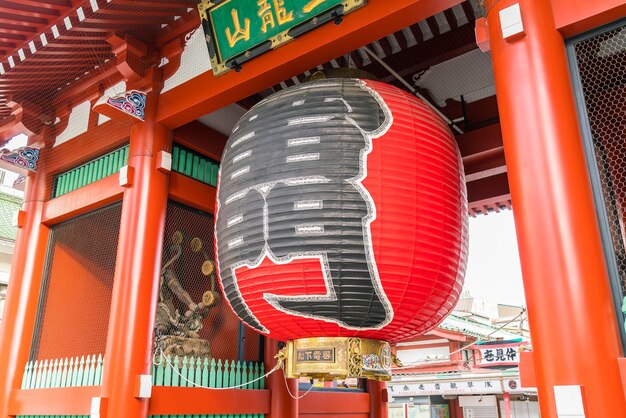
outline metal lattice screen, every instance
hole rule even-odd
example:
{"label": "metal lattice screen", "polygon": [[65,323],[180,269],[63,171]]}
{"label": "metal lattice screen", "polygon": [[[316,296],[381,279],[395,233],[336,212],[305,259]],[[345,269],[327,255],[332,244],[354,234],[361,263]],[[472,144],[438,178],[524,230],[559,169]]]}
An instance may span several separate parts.
{"label": "metal lattice screen", "polygon": [[155,328],[156,348],[172,356],[201,358],[206,357],[224,360],[258,361],[259,357],[260,340],[259,335],[248,329],[244,329],[221,296],[215,269],[214,242],[214,220],[212,215],[174,202],[169,202],[167,211],[163,250],[158,308]]}
{"label": "metal lattice screen", "polygon": [[116,258],[121,212],[121,202],[67,221],[52,227],[40,298],[37,321],[31,351],[30,360],[58,359],[104,354],[105,350]]}
{"label": "metal lattice screen", "polygon": [[609,269],[612,273],[616,304],[619,304],[626,293],[626,249],[625,245],[626,233],[626,22],[618,26],[593,34],[570,44],[571,57],[575,63],[574,72],[580,102],[585,102],[581,109],[583,124],[583,130],[586,134],[592,161],[591,176],[595,182],[596,194],[600,206],[604,206],[606,214],[600,213],[601,223],[604,229],[605,247],[614,254],[609,257]]}

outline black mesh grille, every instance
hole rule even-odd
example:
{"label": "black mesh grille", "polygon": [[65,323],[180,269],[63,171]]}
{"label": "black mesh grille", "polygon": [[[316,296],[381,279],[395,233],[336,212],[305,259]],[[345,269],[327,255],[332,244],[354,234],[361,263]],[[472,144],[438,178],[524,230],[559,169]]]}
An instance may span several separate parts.
{"label": "black mesh grille", "polygon": [[[597,187],[605,208],[608,222],[605,235],[611,246],[615,257],[614,287],[615,297],[618,304],[626,293],[626,252],[624,242],[626,235],[626,24],[625,24],[573,43],[571,50],[575,59],[577,74],[580,80],[578,94],[584,102],[584,118],[589,124],[582,129],[587,132],[593,151],[592,178],[600,178]],[[597,167],[597,175],[593,172]]]}
{"label": "black mesh grille", "polygon": [[221,296],[215,270],[213,216],[174,202],[170,202],[167,211],[160,283],[160,291],[156,322],[156,347],[173,356],[212,357],[217,359],[254,361],[259,360],[259,335],[248,329],[244,329]]}
{"label": "black mesh grille", "polygon": [[52,227],[38,312],[38,317],[31,352],[31,360],[56,359],[87,355],[104,354],[105,348],[116,259],[121,211],[121,202],[67,221]]}

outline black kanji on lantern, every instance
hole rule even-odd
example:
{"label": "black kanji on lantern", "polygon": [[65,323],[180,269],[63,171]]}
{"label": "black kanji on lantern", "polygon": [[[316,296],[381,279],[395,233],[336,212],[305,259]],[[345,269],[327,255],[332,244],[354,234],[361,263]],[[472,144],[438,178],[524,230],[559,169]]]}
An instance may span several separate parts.
{"label": "black kanji on lantern", "polygon": [[392,320],[392,310],[382,288],[374,260],[369,225],[375,214],[373,199],[359,181],[365,174],[366,151],[371,148],[371,141],[387,129],[392,121],[382,99],[356,79],[330,79],[306,83],[281,92],[259,103],[244,116],[226,145],[221,166],[216,233],[218,248],[219,271],[224,291],[237,315],[250,326],[262,332],[267,331],[247,306],[239,290],[236,270],[242,267],[255,268],[267,257],[276,264],[285,264],[295,259],[319,258],[328,290],[328,295],[287,295],[265,294],[264,299],[277,309],[297,316],[329,320],[351,329],[377,329]]}

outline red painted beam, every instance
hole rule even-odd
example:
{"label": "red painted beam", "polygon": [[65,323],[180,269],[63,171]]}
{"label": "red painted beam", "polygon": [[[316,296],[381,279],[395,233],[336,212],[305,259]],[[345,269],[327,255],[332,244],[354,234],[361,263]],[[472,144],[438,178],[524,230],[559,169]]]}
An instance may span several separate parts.
{"label": "red painted beam", "polygon": [[216,188],[187,177],[181,174],[172,172],[170,175],[170,187],[169,191],[170,197],[174,200],[184,204],[209,213],[214,213],[216,202]]}
{"label": "red painted beam", "polygon": [[173,135],[174,141],[205,155],[217,161],[220,161],[226,143],[227,137],[211,128],[197,121],[193,121],[174,130]]}
{"label": "red painted beam", "polygon": [[266,390],[245,390],[239,389],[217,390],[210,390],[199,388],[154,386],[152,390],[152,395],[149,406],[148,415],[193,415],[216,414],[268,414],[270,410],[270,392]]}
{"label": "red painted beam", "polygon": [[600,1],[578,0],[551,0],[552,2],[554,16],[556,27],[566,37],[571,37],[584,32],[611,22],[626,16],[626,3],[622,0],[604,0]]}
{"label": "red painted beam", "polygon": [[56,17],[60,15],[58,10],[41,7],[33,6],[25,4],[21,4],[14,1],[10,2],[5,2],[0,6],[0,10],[7,10],[11,12],[17,14],[21,16],[47,17]]}
{"label": "red painted beam", "polygon": [[16,40],[20,41],[24,41],[26,38],[26,37],[22,35],[18,35],[6,33],[1,33],[0,36],[1,38],[8,39]]}
{"label": "red painted beam", "polygon": [[330,416],[342,414],[369,414],[370,410],[370,394],[365,392],[361,393],[321,392],[310,392],[307,396],[299,400],[299,409],[301,415],[307,415],[316,414]]}
{"label": "red painted beam", "polygon": [[59,36],[56,40],[63,41],[70,41],[91,42],[99,42],[104,40],[106,38],[101,33],[85,31],[81,31],[80,33],[76,33],[70,32]]}
{"label": "red painted beam", "polygon": [[119,186],[119,175],[116,173],[107,177],[46,202],[44,206],[44,213],[42,219],[43,224],[53,225],[63,221],[92,211],[117,201],[121,200],[125,189]]}
{"label": "red painted beam", "polygon": [[0,11],[2,11],[2,14],[0,14],[0,22],[4,22],[13,23],[19,25],[35,25],[39,27],[45,25],[49,24],[49,20],[47,18],[37,17],[31,14],[16,14],[12,11],[8,11],[5,7],[0,7]]}
{"label": "red painted beam", "polygon": [[485,201],[486,200],[501,199],[507,196],[509,196],[507,200],[510,199],[510,193],[507,174],[503,173],[494,176],[483,178],[473,181],[467,183],[468,200],[470,205],[471,206],[477,202]]}
{"label": "red painted beam", "polygon": [[36,33],[37,29],[33,27],[26,25],[21,25],[17,22],[13,20],[0,18],[0,30],[5,33],[21,34],[25,33],[28,34],[32,34]]}
{"label": "red painted beam", "polygon": [[466,161],[474,161],[480,159],[486,154],[490,154],[494,150],[502,150],[503,148],[501,130],[499,122],[482,128],[467,132],[461,135],[456,138],[462,158]]}
{"label": "red painted beam", "polygon": [[280,48],[265,54],[246,64],[239,73],[232,71],[219,77],[214,77],[210,71],[198,76],[175,89],[160,95],[158,120],[170,128],[175,128],[198,118],[203,115],[249,96],[270,86],[362,46],[460,3],[462,0],[398,0],[391,2],[384,0],[370,0],[366,6],[347,16],[341,25],[326,25]]}
{"label": "red painted beam", "polygon": [[21,390],[13,391],[9,408],[9,412],[10,416],[48,415],[62,416],[79,415],[89,415],[91,406],[91,399],[100,395],[100,386],[89,386],[87,387],[76,387],[52,389],[41,389]]}
{"label": "red painted beam", "polygon": [[501,133],[500,125],[496,123],[477,130],[471,131],[456,137],[463,161],[466,179],[467,183],[493,176],[496,176],[507,172]]}
{"label": "red painted beam", "polygon": [[503,150],[501,150],[492,155],[484,161],[473,163],[465,163],[464,166],[466,182],[470,182],[502,174],[507,172],[506,163]]}
{"label": "red painted beam", "polygon": [[44,1],[36,0],[13,0],[14,3],[17,3],[22,5],[31,6],[39,8],[55,10],[62,11],[66,10],[72,7],[72,2],[68,0],[48,0]]}

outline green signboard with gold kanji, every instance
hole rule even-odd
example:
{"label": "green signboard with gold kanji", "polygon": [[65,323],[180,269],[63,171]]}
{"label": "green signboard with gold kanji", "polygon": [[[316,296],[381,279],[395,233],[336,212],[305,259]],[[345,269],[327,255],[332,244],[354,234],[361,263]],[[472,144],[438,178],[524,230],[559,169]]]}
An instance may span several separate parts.
{"label": "green signboard with gold kanji", "polygon": [[204,0],[198,5],[214,73],[220,74],[230,69],[240,70],[242,64],[266,51],[273,49],[295,38],[328,22],[333,21],[338,24],[342,21],[344,15],[366,4],[366,0]]}

